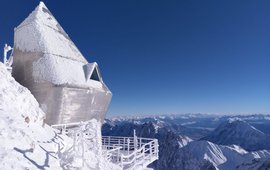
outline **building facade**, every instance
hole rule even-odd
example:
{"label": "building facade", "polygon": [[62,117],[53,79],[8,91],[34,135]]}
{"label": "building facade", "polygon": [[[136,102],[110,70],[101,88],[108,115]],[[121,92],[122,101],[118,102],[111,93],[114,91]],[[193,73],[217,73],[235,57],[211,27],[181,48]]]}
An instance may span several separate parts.
{"label": "building facade", "polygon": [[45,5],[41,2],[36,8],[19,26],[15,28],[14,37],[14,50],[13,75],[17,81],[30,90],[39,103],[41,108],[46,114],[46,118],[45,122],[51,125],[60,124],[66,124],[95,119],[102,122],[104,118],[111,100],[112,94],[102,79],[97,62],[89,63],[84,57]]}

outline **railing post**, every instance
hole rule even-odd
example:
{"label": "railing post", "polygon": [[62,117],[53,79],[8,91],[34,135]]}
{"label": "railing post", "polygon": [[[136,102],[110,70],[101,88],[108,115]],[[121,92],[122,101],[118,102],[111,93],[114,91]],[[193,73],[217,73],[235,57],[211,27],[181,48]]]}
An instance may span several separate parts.
{"label": "railing post", "polygon": [[137,150],[137,145],[138,143],[136,134],[136,130],[134,128],[134,149]]}
{"label": "railing post", "polygon": [[[120,149],[118,149],[117,154],[117,161],[119,161],[120,151]],[[120,147],[120,138],[118,141],[118,147]]]}
{"label": "railing post", "polygon": [[157,160],[159,156],[158,153],[159,152],[158,149],[159,146],[158,141],[156,138],[155,141],[156,154]]}
{"label": "railing post", "polygon": [[143,146],[143,159],[145,159],[145,146]]}
{"label": "railing post", "polygon": [[153,142],[150,142],[149,144],[150,154],[150,158],[152,156],[152,152],[153,148],[152,146]]}
{"label": "railing post", "polygon": [[85,159],[85,155],[84,157],[85,151],[85,144],[86,144],[84,140],[84,135],[82,131],[81,134],[79,135],[81,135],[82,149],[82,160],[83,158],[82,166],[84,169]]}
{"label": "railing post", "polygon": [[134,158],[135,156],[134,162],[135,166],[133,167],[137,166],[137,150],[138,142],[136,134],[136,130],[134,128],[134,154],[135,152]]}
{"label": "railing post", "polygon": [[108,138],[108,146],[110,146],[111,145],[110,140],[110,135]]}
{"label": "railing post", "polygon": [[124,138],[123,150],[125,150],[123,151],[127,150],[127,138]]}
{"label": "railing post", "polygon": [[135,156],[134,163],[135,164],[134,167],[138,166],[137,165],[137,150],[136,148],[135,153],[134,158]]}
{"label": "railing post", "polygon": [[130,140],[131,139],[127,138],[127,150],[129,156],[130,146]]}
{"label": "railing post", "polygon": [[124,168],[123,165],[123,154],[121,154],[120,158],[121,162],[121,165],[119,165],[123,168]]}

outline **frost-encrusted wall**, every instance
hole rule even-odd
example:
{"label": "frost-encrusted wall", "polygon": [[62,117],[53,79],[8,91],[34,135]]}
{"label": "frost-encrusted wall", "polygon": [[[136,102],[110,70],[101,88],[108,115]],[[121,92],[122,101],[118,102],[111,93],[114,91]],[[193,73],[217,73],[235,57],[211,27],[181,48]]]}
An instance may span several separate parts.
{"label": "frost-encrusted wall", "polygon": [[[99,81],[91,79],[91,74],[93,74],[93,70],[99,70],[97,64],[89,64],[62,28],[43,3],[40,4],[15,30],[14,37],[14,52],[13,75],[17,81],[28,88],[39,102],[40,106],[46,114],[46,122],[49,124],[66,124],[95,119],[101,122],[103,121],[112,96],[112,94],[103,81],[101,77]],[[86,65],[93,69],[85,71]]]}

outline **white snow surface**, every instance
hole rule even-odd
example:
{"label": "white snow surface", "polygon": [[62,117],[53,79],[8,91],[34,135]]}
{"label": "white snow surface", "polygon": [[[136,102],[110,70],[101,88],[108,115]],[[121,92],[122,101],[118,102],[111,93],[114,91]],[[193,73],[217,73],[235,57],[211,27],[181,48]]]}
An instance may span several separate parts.
{"label": "white snow surface", "polygon": [[216,169],[226,170],[229,169],[236,169],[237,166],[241,166],[241,164],[249,164],[251,165],[254,161],[256,159],[269,159],[270,157],[270,152],[265,150],[253,152],[248,152],[241,148],[241,147],[234,145],[230,146],[226,146],[218,145],[208,141],[195,141],[191,142],[180,150],[181,159],[185,160],[188,157],[190,162],[191,158],[195,159],[194,158],[198,161],[208,160]]}
{"label": "white snow surface", "polygon": [[23,169],[23,170],[27,169],[31,170],[38,169],[53,169],[51,170],[60,169],[100,169],[104,170],[109,169],[118,169],[120,168],[110,163],[102,156],[101,145],[101,132],[100,130],[101,124],[95,120],[91,121],[90,123],[94,138],[93,139],[94,145],[84,152],[84,167],[78,167],[79,158],[75,155],[79,154],[72,149],[73,140],[65,135],[58,135],[56,130],[45,124],[43,122],[45,115],[39,107],[38,103],[28,89],[18,84],[6,69],[4,65],[0,62],[0,144],[0,165],[1,169],[14,169],[18,170]]}
{"label": "white snow surface", "polygon": [[66,58],[82,62],[87,63],[86,59],[85,59],[57,21],[50,12],[43,2],[41,2],[32,13],[15,29],[15,38],[14,42],[15,48],[19,49],[22,51],[39,52],[52,54]]}
{"label": "white snow surface", "polygon": [[[84,63],[72,60],[49,54],[44,54],[44,57],[40,58],[40,59],[33,63],[33,76],[35,81],[37,82],[48,81],[58,85],[65,84],[67,84],[71,86],[78,86],[88,88],[97,88],[102,89],[103,86],[101,82],[93,80],[90,79],[86,80],[85,70],[83,69]],[[97,66],[97,64],[93,62],[92,66],[93,68]]]}
{"label": "white snow surface", "polygon": [[36,53],[42,57],[38,59],[33,64],[33,77],[36,82],[40,82],[47,81],[57,85],[68,85],[77,87],[92,88],[97,88],[102,89],[103,85],[101,82],[97,81],[91,80],[89,75],[92,74],[93,69],[97,67],[97,63],[88,63],[75,45],[71,40],[63,29],[50,12],[43,2],[41,2],[32,13],[15,29],[14,44],[15,51],[18,50],[22,52],[27,52]]}
{"label": "white snow surface", "polygon": [[181,148],[185,146],[189,143],[193,141],[192,139],[187,136],[181,135],[179,135],[179,141],[178,139],[179,148]]}
{"label": "white snow surface", "polygon": [[269,135],[262,132],[254,127],[248,123],[237,118],[238,119],[230,119],[226,121],[220,125],[212,132],[207,136],[202,139],[207,140],[213,142],[217,144],[226,145],[231,145],[233,144],[241,146],[243,148],[248,151],[255,151],[265,149],[270,149],[270,145],[269,143],[270,137]]}

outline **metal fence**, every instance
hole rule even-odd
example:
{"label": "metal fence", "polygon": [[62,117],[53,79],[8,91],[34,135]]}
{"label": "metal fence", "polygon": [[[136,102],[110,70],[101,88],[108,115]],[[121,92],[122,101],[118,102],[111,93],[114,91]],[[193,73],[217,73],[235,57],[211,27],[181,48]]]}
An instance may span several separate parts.
{"label": "metal fence", "polygon": [[[102,147],[104,156],[111,162],[118,165],[123,169],[128,170],[141,169],[145,168],[154,161],[158,159],[158,151],[159,153],[158,147],[159,147],[157,139],[149,138],[142,138],[136,136],[136,132],[134,129],[134,137],[108,136],[102,136]],[[63,124],[53,125],[52,127],[59,129],[61,134],[65,134],[71,137],[73,137],[74,141],[74,147],[78,147],[78,140],[84,143],[90,143],[92,138],[95,138],[88,129],[87,131],[82,131],[82,128],[77,128],[85,125],[86,129],[88,124],[76,123],[70,124]]]}
{"label": "metal fence", "polygon": [[126,137],[108,136],[104,136],[102,137],[102,141],[103,149],[105,150],[106,156],[110,161],[116,164],[117,164],[124,169],[131,169],[144,168],[151,163],[158,159],[158,140],[156,139],[146,138],[142,138],[136,137],[134,134],[134,137]]}

